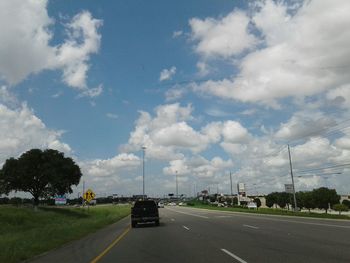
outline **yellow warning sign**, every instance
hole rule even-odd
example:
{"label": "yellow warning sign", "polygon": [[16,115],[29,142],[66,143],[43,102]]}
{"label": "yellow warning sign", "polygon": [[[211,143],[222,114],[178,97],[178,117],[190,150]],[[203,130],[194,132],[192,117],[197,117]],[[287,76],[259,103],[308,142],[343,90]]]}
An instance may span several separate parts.
{"label": "yellow warning sign", "polygon": [[95,193],[90,189],[88,189],[83,195],[84,200],[88,202],[89,202],[95,198]]}

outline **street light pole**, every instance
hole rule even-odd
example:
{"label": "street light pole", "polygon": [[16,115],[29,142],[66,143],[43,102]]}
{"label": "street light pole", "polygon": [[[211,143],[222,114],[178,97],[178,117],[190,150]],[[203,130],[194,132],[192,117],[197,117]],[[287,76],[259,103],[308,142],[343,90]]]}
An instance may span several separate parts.
{"label": "street light pole", "polygon": [[142,169],[143,167],[142,171],[143,175],[143,201],[145,198],[145,153],[146,147],[144,146],[142,146],[143,158],[143,164]]}
{"label": "street light pole", "polygon": [[297,204],[295,192],[295,187],[293,174],[292,163],[290,150],[289,143],[288,146],[288,150],[289,158],[290,166],[291,180],[292,178],[293,192],[294,206],[294,210],[297,211]]}

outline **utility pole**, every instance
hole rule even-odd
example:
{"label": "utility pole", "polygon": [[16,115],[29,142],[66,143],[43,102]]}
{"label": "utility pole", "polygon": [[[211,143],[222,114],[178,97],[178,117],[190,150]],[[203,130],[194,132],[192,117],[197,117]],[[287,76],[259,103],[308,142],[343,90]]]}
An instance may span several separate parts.
{"label": "utility pole", "polygon": [[295,187],[293,173],[292,162],[291,158],[290,147],[288,143],[288,152],[289,156],[290,168],[291,177],[292,181],[293,189],[294,207],[294,211],[297,211],[297,204],[295,192]]}
{"label": "utility pole", "polygon": [[178,201],[178,171],[177,170],[175,171],[176,175],[176,197]]}
{"label": "utility pole", "polygon": [[83,178],[83,187],[82,200],[82,204],[84,207],[84,201],[85,187],[85,182]]}
{"label": "utility pole", "polygon": [[233,193],[232,178],[232,174],[230,170],[230,183],[231,197],[232,200],[231,201],[232,207],[233,205]]}
{"label": "utility pole", "polygon": [[142,146],[143,158],[143,164],[142,169],[143,167],[142,171],[143,175],[143,201],[145,198],[145,153],[146,147],[144,146]]}

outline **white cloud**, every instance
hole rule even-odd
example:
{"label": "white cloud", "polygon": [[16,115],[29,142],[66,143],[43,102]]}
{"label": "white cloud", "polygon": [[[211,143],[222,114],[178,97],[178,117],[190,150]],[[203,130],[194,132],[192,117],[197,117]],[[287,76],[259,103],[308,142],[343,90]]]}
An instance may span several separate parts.
{"label": "white cloud", "polygon": [[183,35],[183,31],[179,30],[180,31],[174,31],[172,37],[173,38],[177,38]]}
{"label": "white cloud", "polygon": [[89,162],[82,162],[83,171],[89,176],[94,177],[106,177],[119,176],[123,170],[127,170],[134,169],[140,166],[141,163],[139,157],[132,154],[120,153],[122,154],[117,155],[110,159],[103,160],[99,159],[93,160]]}
{"label": "white cloud", "polygon": [[229,58],[255,46],[257,44],[257,40],[255,36],[249,32],[248,28],[249,22],[249,18],[245,13],[238,11],[234,11],[223,18],[216,19],[212,18],[207,18],[203,20],[196,18],[192,18],[189,22],[192,32],[191,36],[194,41],[198,42],[195,47],[195,51],[206,58],[209,58],[218,56],[224,58]]}
{"label": "white cloud", "polygon": [[214,117],[226,117],[230,115],[230,113],[224,111],[218,108],[214,107],[211,107],[207,109],[206,108],[205,113],[208,115]]}
{"label": "white cloud", "polygon": [[329,91],[326,95],[327,99],[334,102],[334,104],[338,106],[339,107],[350,108],[350,84],[346,84],[344,85],[339,87],[335,89]]}
{"label": "white cloud", "polygon": [[61,141],[62,131],[57,131],[49,129],[33,112],[25,103],[20,108],[13,110],[0,103],[0,163],[3,163],[8,157],[17,157],[24,152],[34,148],[38,148],[42,149],[46,148],[50,148],[65,152],[67,154],[71,154],[72,150],[69,145]]}
{"label": "white cloud", "polygon": [[173,75],[174,76],[176,72],[176,68],[177,67],[173,66],[169,69],[163,69],[160,74],[159,81],[161,82],[163,81],[172,79]]}
{"label": "white cloud", "polygon": [[224,137],[225,142],[234,143],[242,143],[247,142],[248,139],[249,141],[249,134],[246,128],[243,127],[239,122],[233,121],[228,121],[224,123],[222,132]]}
{"label": "white cloud", "polygon": [[175,101],[181,99],[187,92],[187,90],[185,88],[176,86],[170,89],[165,92],[165,97],[167,102],[171,101]]}
{"label": "white cloud", "polygon": [[12,92],[10,92],[7,86],[1,86],[0,89],[0,103],[2,103],[9,106],[16,106],[20,103],[19,102],[17,98]]}
{"label": "white cloud", "polygon": [[[276,108],[280,106],[277,102],[281,98],[311,96],[340,87],[350,82],[350,76],[346,73],[349,62],[350,49],[348,44],[350,40],[350,33],[343,28],[348,28],[350,24],[350,18],[345,10],[350,10],[350,2],[345,0],[333,2],[320,0],[303,2],[300,8],[295,10],[292,16],[288,11],[289,7],[287,2],[276,2],[268,0],[263,2],[260,9],[252,13],[250,21],[255,28],[260,34],[260,40],[265,44],[251,51],[240,60],[235,61],[234,67],[239,69],[238,74],[220,81],[209,81],[195,87],[195,91],[202,92],[226,99],[238,100],[244,102],[260,103]],[[203,44],[204,48],[197,44],[196,49],[199,53],[208,54],[217,58],[225,58],[231,56],[230,49],[223,49],[209,48]],[[198,34],[206,36],[212,24],[218,24],[225,23],[226,16],[220,20],[214,20],[210,18],[205,19],[206,23],[200,20],[201,29]],[[226,39],[234,36],[236,32],[242,32],[242,30],[235,29],[234,25],[227,24],[228,30],[218,31],[216,39]],[[234,11],[228,16],[234,16],[238,11]],[[250,48],[252,47],[248,44],[243,47]]]}
{"label": "white cloud", "polygon": [[231,160],[224,160],[219,157],[215,157],[210,160],[205,159],[201,156],[195,156],[189,159],[185,158],[181,159],[173,160],[169,162],[169,166],[163,168],[163,173],[167,175],[176,175],[176,171],[179,177],[190,175],[194,176],[198,178],[213,178],[216,173],[224,173],[228,169],[232,168],[233,164]]}
{"label": "white cloud", "polygon": [[279,130],[275,133],[276,138],[280,139],[289,140],[293,140],[301,138],[316,136],[323,134],[330,128],[334,126],[337,122],[332,118],[328,117],[323,114],[319,112],[295,112],[288,122],[281,124]]}
{"label": "white cloud", "polygon": [[63,80],[69,85],[81,89],[86,89],[86,77],[89,66],[87,62],[89,61],[90,55],[98,52],[101,39],[101,35],[96,31],[102,24],[102,20],[94,19],[88,11],[84,11],[74,16],[70,23],[66,25],[69,35],[69,39],[59,46],[57,54],[57,64],[63,68]]}
{"label": "white cloud", "polygon": [[117,119],[120,117],[116,114],[112,113],[108,113],[105,115],[109,118],[113,119]]}
{"label": "white cloud", "polygon": [[196,66],[199,72],[199,75],[203,77],[209,74],[210,72],[211,71],[209,66],[208,63],[202,61],[198,61],[200,62],[197,62]]}
{"label": "white cloud", "polygon": [[86,89],[79,94],[78,97],[88,97],[93,98],[97,97],[103,92],[103,88],[102,84],[97,87],[95,88]]}
{"label": "white cloud", "polygon": [[63,71],[63,80],[67,85],[85,92],[89,90],[86,83],[87,74],[91,54],[98,53],[101,38],[98,29],[102,24],[101,20],[94,19],[89,12],[84,11],[74,16],[70,22],[64,25],[67,33],[68,37],[64,42],[55,46],[50,45],[50,41],[54,38],[53,27],[56,21],[48,15],[47,8],[47,1],[32,1],[6,0],[0,2],[0,37],[2,41],[0,43],[0,77],[12,86],[22,81],[30,75],[39,73],[45,70],[54,70],[59,69]]}

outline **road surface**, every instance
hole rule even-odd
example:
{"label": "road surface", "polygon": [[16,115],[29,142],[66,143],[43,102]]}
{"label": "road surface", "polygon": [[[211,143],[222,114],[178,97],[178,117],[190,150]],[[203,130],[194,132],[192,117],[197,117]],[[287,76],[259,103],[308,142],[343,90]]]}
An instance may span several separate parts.
{"label": "road surface", "polygon": [[[67,247],[61,254],[71,257],[61,261],[59,255],[60,249],[56,251],[55,261],[48,261],[53,254],[48,252],[47,257],[38,258],[36,262],[91,262],[95,263],[118,262],[172,263],[187,262],[218,262],[222,263],[229,262],[272,262],[306,262],[310,263],[315,262],[350,262],[350,222],[338,220],[329,220],[246,214],[204,210],[181,207],[168,207],[160,209],[161,223],[159,227],[148,225],[140,226],[136,228],[130,228],[126,219],[112,227],[116,229],[115,234],[112,228],[107,232],[115,238],[108,237],[108,242],[97,242],[101,235],[97,238],[89,237],[97,244],[104,244],[104,248],[96,249],[88,246],[80,245],[81,251]],[[76,258],[80,253],[89,255],[85,257],[80,254],[80,259]]]}

